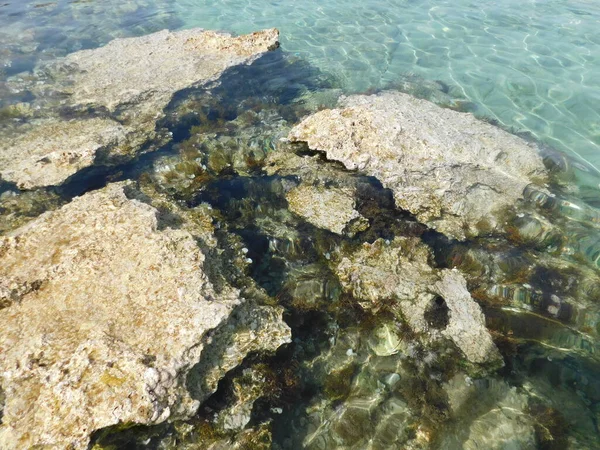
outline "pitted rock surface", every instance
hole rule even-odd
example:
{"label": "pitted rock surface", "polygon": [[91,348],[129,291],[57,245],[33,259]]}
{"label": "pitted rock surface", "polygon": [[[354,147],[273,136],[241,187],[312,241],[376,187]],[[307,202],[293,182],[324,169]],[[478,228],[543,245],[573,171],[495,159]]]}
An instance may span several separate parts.
{"label": "pitted rock surface", "polygon": [[[192,367],[205,358],[204,349],[217,336],[230,344],[221,347],[230,368],[243,359],[247,351],[274,350],[289,339],[289,329],[281,320],[281,312],[256,312],[264,319],[230,317],[236,306],[244,302],[236,289],[226,285],[216,291],[203,269],[205,257],[191,233],[183,229],[158,229],[157,209],[126,196],[124,184],[113,184],[99,191],[89,193],[52,212],[47,212],[32,222],[0,239],[0,294],[12,295],[7,307],[0,310],[0,385],[5,397],[0,436],[0,448],[28,448],[37,445],[53,448],[86,448],[92,431],[120,423],[156,424],[170,419],[191,417],[203,399],[189,394],[186,378]],[[225,369],[211,373],[212,380],[224,375]],[[220,358],[214,348],[210,358]],[[235,327],[240,322],[248,333]]]}
{"label": "pitted rock surface", "polygon": [[342,99],[338,108],[320,111],[308,117],[291,131],[289,137],[294,142],[306,142],[311,149],[325,152],[328,159],[342,162],[348,169],[355,169],[379,179],[383,185],[393,191],[397,206],[414,214],[419,221],[453,238],[460,239],[502,229],[507,211],[523,199],[523,191],[530,183],[544,184],[547,175],[541,157],[534,146],[520,138],[482,121],[469,114],[456,112],[402,93],[389,91],[373,96],[356,95]]}

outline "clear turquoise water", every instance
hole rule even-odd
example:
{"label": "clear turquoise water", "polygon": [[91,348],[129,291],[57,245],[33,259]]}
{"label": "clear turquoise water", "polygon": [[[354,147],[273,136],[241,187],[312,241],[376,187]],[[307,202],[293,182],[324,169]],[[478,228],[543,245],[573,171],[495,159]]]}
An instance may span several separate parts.
{"label": "clear turquoise water", "polygon": [[577,154],[600,168],[600,10],[600,2],[588,0],[504,0],[500,1],[444,0],[313,0],[295,1],[219,0],[178,0],[174,6],[187,27],[196,26],[221,29],[242,33],[266,27],[278,27],[282,33],[282,45],[285,50],[300,55],[341,80],[346,91],[361,91],[393,84],[401,74],[416,74],[428,80],[441,80],[448,84],[452,95],[475,103],[479,114],[494,118],[506,126],[528,131],[556,148]]}
{"label": "clear turquoise water", "polygon": [[[267,27],[280,28],[283,50],[300,56],[337,79],[347,93],[391,86],[405,75],[417,75],[426,80],[440,80],[447,84],[452,97],[472,102],[476,113],[496,119],[505,126],[528,132],[556,148],[579,156],[600,168],[600,2],[589,0],[506,0],[499,1],[441,0],[306,0],[302,1],[214,0],[58,1],[5,0],[0,7],[0,69],[11,75],[30,68],[34,60],[98,45],[116,37],[138,35],[164,28],[201,27],[243,33]],[[16,51],[7,54],[7,47]]]}

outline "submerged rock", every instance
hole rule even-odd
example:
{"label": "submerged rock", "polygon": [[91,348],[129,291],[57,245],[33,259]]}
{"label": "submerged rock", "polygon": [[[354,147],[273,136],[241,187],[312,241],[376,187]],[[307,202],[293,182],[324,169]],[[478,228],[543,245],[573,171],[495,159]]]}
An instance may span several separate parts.
{"label": "submerged rock", "polygon": [[289,135],[290,140],[306,142],[311,149],[325,152],[328,159],[340,161],[349,169],[355,169],[379,179],[385,186],[393,191],[397,206],[414,214],[419,221],[453,238],[461,239],[503,229],[505,212],[523,199],[524,189],[532,183],[543,184],[547,177],[541,157],[533,146],[521,139],[496,127],[476,119],[472,115],[441,108],[429,102],[396,92],[385,92],[374,96],[351,96],[342,100],[339,108],[317,112],[295,127]]}
{"label": "submerged rock", "polygon": [[426,333],[433,339],[444,336],[452,340],[471,363],[497,363],[502,359],[485,326],[485,319],[478,304],[472,299],[462,275],[457,270],[435,270],[428,264],[429,250],[418,238],[397,238],[389,244],[380,239],[372,244],[366,243],[354,253],[342,259],[336,270],[343,287],[362,303],[364,308],[374,310],[385,307],[398,308],[404,318],[415,332]]}
{"label": "submerged rock", "polygon": [[500,450],[515,449],[532,449],[539,448],[536,444],[536,419],[532,416],[530,407],[531,401],[525,390],[512,387],[502,380],[492,379],[472,380],[460,372],[444,385],[455,420],[442,435],[441,448],[450,449],[466,449],[471,450],[485,448]]}
{"label": "submerged rock", "polygon": [[21,226],[46,211],[59,208],[65,201],[57,193],[50,190],[39,189],[34,191],[28,191],[8,190],[0,194],[0,234],[4,234]]}
{"label": "submerged rock", "polygon": [[290,190],[286,195],[290,210],[316,226],[338,234],[346,233],[351,235],[355,232],[368,228],[368,220],[355,210],[355,196],[352,189],[317,186],[302,184]]}
{"label": "submerged rock", "polygon": [[112,158],[131,158],[147,143],[155,139],[164,143],[167,138],[156,129],[156,121],[165,115],[163,111],[175,93],[184,89],[199,86],[215,80],[230,66],[250,63],[264,52],[278,48],[278,30],[272,29],[238,37],[197,29],[175,32],[163,31],[140,37],[114,40],[102,48],[76,52],[38,69],[37,74],[40,81],[32,86],[19,86],[14,89],[29,89],[36,95],[38,106],[51,109],[48,115],[53,115],[52,107],[105,116],[59,122],[55,118],[45,119],[11,131],[19,136],[0,147],[0,176],[25,188],[60,184],[83,167],[91,166],[99,156],[108,161]]}
{"label": "submerged rock", "polygon": [[[243,300],[236,289],[223,283],[216,289],[203,269],[205,255],[198,247],[195,236],[185,229],[160,228],[155,208],[126,196],[127,187],[122,184],[113,184],[104,189],[77,198],[57,211],[49,212],[0,240],[0,293],[12,295],[10,305],[0,311],[0,383],[5,396],[0,434],[0,448],[27,448],[38,445],[53,448],[86,448],[90,435],[96,430],[118,424],[155,424],[170,419],[190,417],[210,391],[190,392],[193,382],[209,386],[249,351],[273,350],[289,339],[289,330],[281,320],[281,311],[243,315]],[[187,379],[192,367],[208,357],[228,362],[211,373],[211,380]]]}

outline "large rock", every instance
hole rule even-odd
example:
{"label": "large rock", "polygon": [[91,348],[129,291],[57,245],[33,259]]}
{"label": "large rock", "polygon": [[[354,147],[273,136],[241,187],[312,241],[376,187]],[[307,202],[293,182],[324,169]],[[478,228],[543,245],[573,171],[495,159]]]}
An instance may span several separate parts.
{"label": "large rock", "polygon": [[451,237],[460,239],[501,228],[505,221],[506,212],[523,198],[523,191],[530,183],[544,183],[546,175],[542,160],[534,147],[523,140],[487,123],[478,120],[471,115],[441,108],[429,102],[396,92],[385,92],[374,96],[351,96],[342,100],[339,108],[317,112],[296,126],[289,135],[290,140],[306,142],[311,149],[325,152],[328,159],[340,161],[349,169],[357,169],[364,173],[378,178],[384,186],[392,190],[398,207],[410,211],[420,221]]}
{"label": "large rock", "polygon": [[358,250],[342,259],[335,270],[343,287],[362,303],[365,309],[377,310],[378,308],[391,306],[399,310],[404,318],[415,332],[427,334],[432,339],[444,337],[451,339],[471,363],[499,363],[501,357],[485,325],[485,318],[479,306],[472,298],[466,287],[466,281],[458,271],[433,269],[428,263],[429,249],[416,238],[398,238],[391,242],[386,242],[380,239],[371,244],[366,243]]}
{"label": "large rock", "polygon": [[[83,167],[90,166],[102,150],[102,158],[132,157],[148,141],[160,137],[155,125],[174,94],[184,89],[202,85],[215,80],[227,69],[235,65],[250,63],[263,53],[278,47],[278,30],[272,29],[238,37],[197,29],[175,32],[163,31],[137,38],[117,39],[98,49],[80,51],[38,69],[37,74],[40,81],[32,86],[19,86],[14,89],[29,89],[36,94],[38,103],[44,107],[57,106],[52,99],[59,99],[60,107],[82,112],[95,112],[86,120],[56,123],[56,119],[42,119],[10,131],[11,136],[0,146],[0,176],[25,188],[60,184]],[[104,118],[93,118],[99,114]]]}
{"label": "large rock", "polygon": [[[205,258],[189,230],[159,227],[156,208],[126,197],[126,185],[116,184],[76,199],[58,210],[46,213],[27,225],[0,239],[0,297],[0,360],[0,384],[5,396],[0,434],[0,449],[26,448],[39,445],[45,448],[86,448],[91,433],[101,428],[123,423],[153,424],[194,414],[200,402],[216,388],[216,381],[227,370],[239,363],[249,351],[273,350],[289,339],[289,329],[281,320],[281,310],[249,310],[236,289],[222,283],[217,290],[203,270]],[[223,368],[212,370],[208,382],[197,374],[191,381],[189,375],[193,369],[206,361],[226,361]],[[203,385],[193,391],[193,382]]]}

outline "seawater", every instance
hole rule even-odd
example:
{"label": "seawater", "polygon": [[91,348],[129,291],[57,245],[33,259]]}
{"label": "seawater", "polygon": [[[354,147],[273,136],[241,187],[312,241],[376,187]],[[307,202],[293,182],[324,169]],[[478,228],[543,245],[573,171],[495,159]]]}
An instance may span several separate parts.
{"label": "seawater", "polygon": [[[0,94],[0,104],[12,101],[1,81],[33,69],[37,63],[81,49],[97,47],[117,37],[137,36],[165,28],[178,29],[197,27],[243,33],[271,26],[281,29],[282,50],[265,56],[251,66],[231,70],[218,88],[175,99],[165,122],[174,135],[174,144],[118,168],[116,174],[83,174],[63,190],[65,197],[79,194],[117,178],[136,178],[149,173],[160,181],[160,167],[176,171],[181,151],[191,153],[189,164],[196,162],[195,144],[200,143],[225,162],[237,148],[225,148],[214,139],[194,141],[193,125],[210,129],[230,125],[253,104],[266,120],[259,125],[240,123],[218,137],[231,133],[252,148],[273,148],[269,134],[298,121],[304,112],[299,107],[304,91],[346,93],[369,92],[397,86],[408,79],[423,87],[423,97],[431,93],[426,86],[436,85],[449,100],[510,130],[530,132],[536,139],[579,160],[581,173],[600,166],[600,57],[600,4],[588,1],[358,1],[154,0],[105,0],[79,1],[5,0],[0,6]],[[241,238],[253,263],[250,275],[267,293],[286,307],[286,319],[294,331],[295,342],[270,361],[270,369],[289,383],[290,405],[280,417],[266,405],[254,415],[273,414],[273,437],[279,448],[336,448],[318,441],[332,434],[352,445],[381,424],[402,424],[391,401],[391,411],[374,407],[364,414],[371,404],[344,401],[353,378],[377,400],[382,375],[401,370],[402,360],[372,352],[370,338],[380,345],[379,332],[397,325],[384,317],[370,317],[354,305],[346,306],[337,281],[322,258],[337,247],[410,234],[420,235],[435,251],[440,268],[462,263],[467,269],[475,243],[455,244],[429,234],[410,217],[394,208],[392,198],[375,180],[359,177],[361,212],[373,222],[370,231],[353,242],[323,232],[290,215],[282,193],[294,181],[284,176],[267,177],[255,168],[240,176],[225,171],[200,189],[182,184],[176,176],[172,187],[165,180],[156,182],[191,208],[206,201],[219,211],[227,230]],[[513,336],[505,341],[506,367],[492,377],[475,380],[479,392],[493,403],[493,396],[515,385],[550,398],[553,406],[529,404],[542,436],[546,426],[555,440],[540,448],[567,449],[563,418],[577,422],[570,432],[589,448],[600,448],[598,426],[600,411],[597,352],[597,287],[586,289],[589,311],[583,309],[581,331],[536,313],[558,287],[567,291],[569,273],[537,267],[542,250],[495,243],[499,268],[515,275],[512,284],[494,286],[499,296],[509,300],[513,310],[490,307],[485,311],[491,330]],[[543,199],[575,228],[589,260],[598,262],[598,175],[585,179],[586,190],[573,192],[585,198],[590,210]],[[402,397],[433,422],[443,422],[435,385],[445,374],[440,367],[422,372],[404,367]],[[163,439],[179,432],[166,426],[162,429],[141,430],[134,436],[116,434],[117,448],[169,448]],[[208,109],[205,123],[187,122],[177,114],[177,103],[190,101],[192,110]],[[466,437],[456,434],[457,422],[449,422],[438,448],[460,449]],[[221,388],[207,406],[218,410],[228,391]],[[222,384],[226,385],[253,365],[251,358]],[[349,346],[362,341],[351,353],[360,363],[345,366]],[[465,424],[482,412],[476,410],[463,414]],[[507,439],[488,442],[489,448],[498,443],[516,449]],[[329,431],[330,424],[344,425],[344,430]],[[307,418],[308,405],[317,411]],[[495,425],[478,419],[482,427]],[[339,177],[355,176],[340,171]]]}
{"label": "seawater", "polygon": [[340,0],[274,1],[238,0],[178,0],[175,5],[186,25],[245,32],[266,27],[279,27],[284,50],[300,55],[341,80],[346,91],[355,92],[393,84],[401,74],[416,74],[428,80],[441,80],[449,85],[452,95],[475,103],[477,114],[494,118],[507,127],[529,131],[540,140],[578,155],[600,168],[600,2],[585,0],[504,0],[500,1],[442,0]]}
{"label": "seawater", "polygon": [[85,2],[26,0],[9,0],[0,5],[0,42],[26,46],[39,41],[31,52],[2,61],[6,72],[18,73],[36,58],[95,46],[116,37],[139,35],[167,27],[172,29],[198,27],[244,33],[267,27],[280,28],[283,50],[303,58],[337,79],[345,92],[354,93],[393,85],[402,76],[417,75],[426,80],[442,80],[453,97],[472,103],[474,112],[515,130],[530,132],[539,140],[586,161],[600,169],[600,4],[592,0],[508,0],[499,1],[441,0],[307,0],[303,1],[203,0],[90,1]]}

